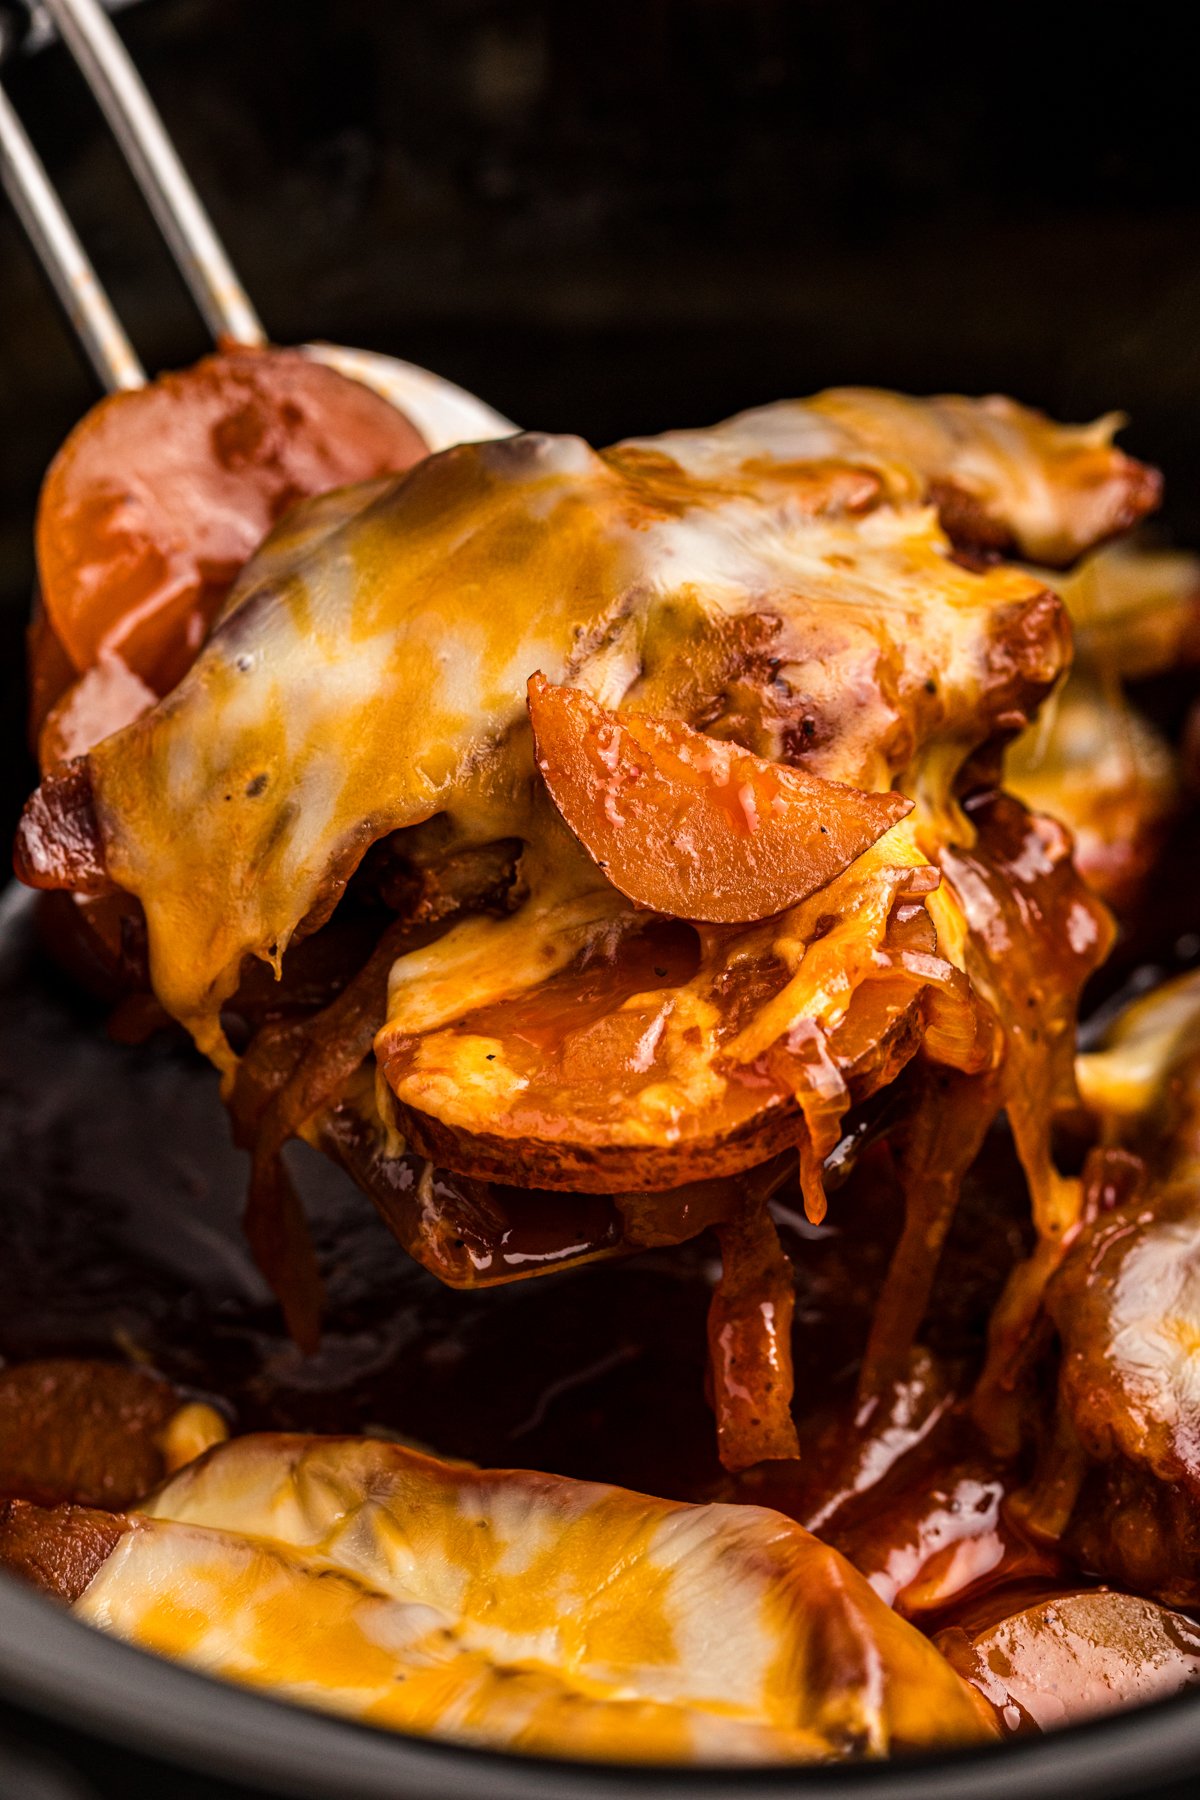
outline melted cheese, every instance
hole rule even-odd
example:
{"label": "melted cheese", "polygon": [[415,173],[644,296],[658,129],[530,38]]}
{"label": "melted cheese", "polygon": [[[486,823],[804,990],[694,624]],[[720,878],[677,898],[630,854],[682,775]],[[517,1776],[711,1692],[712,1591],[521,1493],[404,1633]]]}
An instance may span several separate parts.
{"label": "melted cheese", "polygon": [[1166,737],[1127,702],[1117,681],[1102,679],[1087,663],[1077,662],[1064,685],[1056,692],[1037,724],[1025,733],[1005,758],[1005,785],[1034,811],[1047,813],[1070,828],[1076,864],[1087,883],[1118,911],[1131,906],[1151,871],[1164,836],[1179,806],[1181,785],[1176,756]]}
{"label": "melted cheese", "polygon": [[82,1618],[208,1671],[379,1724],[487,1744],[558,1754],[670,1761],[801,1760],[984,1737],[988,1733],[970,1693],[926,1640],[891,1613],[841,1557],[791,1521],[757,1507],[681,1505],[547,1475],[475,1471],[374,1441],[258,1436],[225,1446],[171,1480],[101,1568],[75,1607]]}
{"label": "melted cheese", "polygon": [[1195,662],[1200,650],[1200,558],[1193,553],[1147,549],[1135,539],[1105,546],[1065,574],[1054,576],[1054,584],[1069,608],[1080,650],[1107,676],[1135,680]]}
{"label": "melted cheese", "polygon": [[[687,1179],[735,1172],[814,1131],[813,1113],[827,1100],[828,1061],[811,1060],[813,1034],[828,1036],[835,1059],[856,996],[869,985],[898,974],[886,944],[893,907],[910,890],[922,896],[932,874],[903,822],[812,897],[771,920],[747,927],[695,929],[691,971],[657,961],[646,915],[595,884],[594,868],[579,852],[560,857],[549,901],[532,898],[518,914],[497,924],[471,919],[393,967],[387,1021],[375,1039],[375,1054],[410,1128],[436,1159],[453,1168],[461,1155],[499,1175],[508,1164],[528,1184],[583,1192],[670,1188]],[[916,1005],[921,982],[950,974],[934,956],[909,979],[902,1004]],[[850,1104],[849,1091],[840,1085],[840,1111]],[[451,1137],[427,1141],[435,1125]]]}
{"label": "melted cheese", "polygon": [[1070,572],[1053,580],[1072,617],[1077,654],[1067,679],[1005,759],[1005,784],[1032,808],[1049,813],[1070,827],[1078,867],[1090,885],[1120,912],[1132,907],[1152,869],[1164,836],[1180,805],[1182,785],[1177,755],[1161,732],[1126,699],[1123,682],[1194,663],[1200,652],[1200,559],[1187,553],[1148,550],[1135,543],[1116,543],[1085,558]]}
{"label": "melted cheese", "polygon": [[[807,402],[787,402],[742,413],[722,428],[747,465],[767,469],[772,463],[842,461],[876,472],[895,502],[914,502],[934,487],[951,490],[974,511],[985,534],[1052,565],[1069,562],[1095,542],[1132,523],[1157,497],[1156,479],[1113,450],[1112,438],[1123,417],[1113,413],[1083,427],[1064,427],[1000,395],[980,401],[952,395],[920,400],[878,389],[848,388],[825,391]],[[727,460],[709,432],[685,431],[642,442],[704,479],[723,472]]]}
{"label": "melted cheese", "polygon": [[[155,710],[92,752],[92,777],[111,876],[146,908],[155,991],[218,1059],[228,1058],[214,1020],[248,953],[277,959],[305,918],[322,916],[369,840],[445,811],[469,840],[523,834],[532,769],[523,698],[530,673],[580,684],[599,699],[690,718],[710,712],[746,670],[748,644],[757,645],[748,746],[772,756],[801,754],[813,771],[869,788],[889,787],[931,743],[954,743],[960,758],[992,730],[994,710],[1051,681],[1066,651],[1061,629],[1038,581],[1012,569],[971,573],[955,565],[932,512],[912,502],[913,467],[884,459],[797,403],[713,431],[597,455],[576,439],[530,436],[449,450],[402,478],[299,507],[245,572],[208,646],[181,685]],[[812,460],[828,428],[853,464]]]}
{"label": "melted cheese", "polygon": [[1114,451],[1112,440],[1125,418],[1116,412],[1083,426],[1062,426],[1002,395],[977,400],[951,394],[923,401],[875,389],[836,389],[817,396],[812,409],[863,448],[923,479],[926,485],[951,489],[994,530],[1000,545],[1057,567],[1071,562],[1092,545],[1128,527],[1158,501],[1158,476]]}
{"label": "melted cheese", "polygon": [[1123,1134],[1149,1122],[1158,1141],[1177,1123],[1170,1114],[1191,1085],[1200,1055],[1200,970],[1192,970],[1151,990],[1125,1007],[1096,1047],[1076,1059],[1076,1074],[1081,1096],[1107,1125],[1110,1137],[1117,1128]]}

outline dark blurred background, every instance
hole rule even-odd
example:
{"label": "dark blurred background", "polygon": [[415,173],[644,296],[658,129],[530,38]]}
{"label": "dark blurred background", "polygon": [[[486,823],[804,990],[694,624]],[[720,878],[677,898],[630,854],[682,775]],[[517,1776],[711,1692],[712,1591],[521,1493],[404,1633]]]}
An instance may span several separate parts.
{"label": "dark blurred background", "polygon": [[[1193,64],[1165,9],[1113,12],[1015,4],[985,13],[956,4],[848,5],[838,0],[162,0],[124,10],[120,24],[272,334],[284,344],[317,335],[397,353],[451,375],[524,424],[578,430],[595,439],[715,418],[740,407],[838,382],[884,383],[918,391],[1003,389],[1072,420],[1120,406],[1132,416],[1126,444],[1168,469],[1168,528],[1181,542],[1200,540],[1200,177]],[[21,636],[32,581],[31,524],[39,479],[58,442],[96,391],[0,198],[0,634],[3,808],[7,823],[23,790]],[[79,78],[57,47],[19,58],[4,77],[149,368],[185,363],[204,349],[204,336]]]}

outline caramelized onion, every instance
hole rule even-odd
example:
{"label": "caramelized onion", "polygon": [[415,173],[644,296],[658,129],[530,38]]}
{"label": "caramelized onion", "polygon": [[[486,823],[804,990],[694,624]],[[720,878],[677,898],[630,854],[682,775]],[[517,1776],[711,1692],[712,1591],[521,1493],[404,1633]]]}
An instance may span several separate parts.
{"label": "caramelized onion", "polygon": [[978,835],[973,848],[946,847],[939,860],[969,928],[964,950],[968,975],[998,1017],[1005,1045],[999,1090],[1029,1183],[1038,1242],[1033,1256],[1015,1271],[992,1319],[990,1360],[977,1397],[977,1412],[997,1447],[1013,1451],[1020,1429],[1011,1398],[1047,1282],[1081,1216],[1081,1187],[1077,1178],[1060,1175],[1052,1156],[1051,1133],[1056,1115],[1078,1103],[1074,1074],[1075,1026],[1080,991],[1111,945],[1114,926],[1105,906],[1085,887],[1072,861],[1069,835],[1056,821],[1030,814],[1012,796],[988,791],[973,798],[966,809]]}
{"label": "caramelized onion", "polygon": [[799,1456],[799,1445],[790,1409],[793,1379],[791,1341],[794,1289],[793,1272],[765,1206],[749,1206],[716,1229],[722,1257],[722,1275],[711,1304],[708,1333],[719,1451],[724,1467],[736,1471],[766,1460],[786,1460]]}

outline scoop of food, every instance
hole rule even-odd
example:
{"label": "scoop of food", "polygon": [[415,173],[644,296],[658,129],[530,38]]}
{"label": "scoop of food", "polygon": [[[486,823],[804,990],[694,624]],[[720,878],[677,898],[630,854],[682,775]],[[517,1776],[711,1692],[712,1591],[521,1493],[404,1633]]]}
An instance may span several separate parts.
{"label": "scoop of food", "polygon": [[[980,1740],[1195,1680],[1200,1652],[1174,1606],[1200,1598],[1196,1395],[1194,983],[1135,1013],[1079,1071],[1098,1140],[1081,1176],[1060,1162],[1057,1121],[1085,1130],[1074,1060],[1078,997],[1113,939],[1099,889],[1127,903],[1183,791],[1171,752],[1131,713],[1119,748],[1099,728],[1107,682],[1139,678],[1193,642],[1197,583],[1190,563],[1094,548],[1157,504],[1159,478],[1113,446],[1114,419],[1065,428],[1011,402],[840,390],[598,452],[575,437],[521,432],[437,448],[379,391],[365,362],[231,351],[99,407],[72,435],[46,481],[38,524],[41,609],[32,644],[42,778],[17,835],[17,873],[59,903],[48,927],[108,997],[138,995],[210,1057],[251,1170],[245,1231],[301,1352],[318,1345],[324,1283],[283,1152],[298,1137],[348,1170],[413,1257],[452,1288],[478,1287],[709,1237],[691,1261],[707,1310],[708,1389],[719,1457],[692,1505],[546,1474],[475,1469],[372,1438],[225,1437],[225,1415],[140,1371],[18,1370],[0,1380],[0,1556],[96,1625],[203,1669],[379,1724],[548,1754],[670,1761],[817,1760]],[[793,1392],[806,1295],[794,1265],[834,1222],[846,1177],[880,1185],[881,1246],[846,1289],[849,1357],[814,1435],[840,1429],[843,1454],[806,1471],[806,1423]],[[965,1175],[987,1162],[1006,1114],[1025,1208],[998,1252],[987,1354],[928,1354],[920,1340]],[[1004,790],[1004,755],[1068,672],[1073,618],[1088,664],[1017,753],[1022,798]],[[1037,1368],[1053,1333],[1062,1358],[1053,1420]],[[1137,1591],[1075,1591],[1079,1566]]]}

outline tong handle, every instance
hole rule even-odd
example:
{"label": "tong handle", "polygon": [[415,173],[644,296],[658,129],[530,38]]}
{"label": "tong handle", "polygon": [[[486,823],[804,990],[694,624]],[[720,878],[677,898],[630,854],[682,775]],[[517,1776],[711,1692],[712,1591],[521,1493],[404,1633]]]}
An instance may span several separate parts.
{"label": "tong handle", "polygon": [[138,72],[99,0],[38,0],[42,11],[51,19],[87,81],[110,126],[153,213],[195,302],[215,339],[253,346],[265,342],[265,330],[236,274]]}
{"label": "tong handle", "polygon": [[6,93],[0,87],[0,178],[60,301],[99,378],[108,391],[137,388],[147,379],[136,353],[115,312]]}

